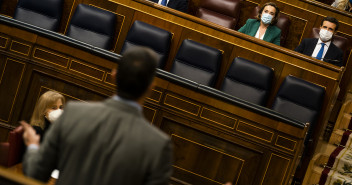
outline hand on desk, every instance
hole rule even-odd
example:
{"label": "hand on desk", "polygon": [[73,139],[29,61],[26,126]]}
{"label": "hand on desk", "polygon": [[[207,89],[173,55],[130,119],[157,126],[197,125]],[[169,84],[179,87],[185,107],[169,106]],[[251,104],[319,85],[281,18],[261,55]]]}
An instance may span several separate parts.
{"label": "hand on desk", "polygon": [[36,132],[31,125],[30,125],[24,121],[20,121],[20,124],[23,126],[24,130],[23,136],[24,142],[26,145],[27,146],[31,145],[29,144],[34,144],[38,146],[39,146],[40,140],[40,136],[36,134]]}

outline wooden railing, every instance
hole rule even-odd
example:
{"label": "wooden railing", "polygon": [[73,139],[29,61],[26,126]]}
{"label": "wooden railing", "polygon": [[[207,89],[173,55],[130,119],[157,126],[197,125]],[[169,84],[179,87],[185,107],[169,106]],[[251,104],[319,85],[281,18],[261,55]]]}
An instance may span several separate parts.
{"label": "wooden railing", "polygon": [[30,178],[26,177],[23,175],[19,173],[15,173],[14,171],[7,169],[4,168],[0,166],[0,184],[3,185],[44,185],[44,183],[40,182]]}

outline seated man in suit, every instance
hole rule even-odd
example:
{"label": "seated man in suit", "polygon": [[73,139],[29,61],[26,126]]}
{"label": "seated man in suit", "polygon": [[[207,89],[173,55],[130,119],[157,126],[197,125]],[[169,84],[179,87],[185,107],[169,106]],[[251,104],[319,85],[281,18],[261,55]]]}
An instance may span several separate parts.
{"label": "seated man in suit", "polygon": [[149,0],[155,3],[157,3],[171,8],[182,12],[187,13],[188,5],[188,0]]}
{"label": "seated man in suit", "polygon": [[104,101],[87,103],[73,102],[68,103],[64,112],[48,131],[42,143],[39,145],[39,136],[35,134],[35,130],[25,122],[21,122],[24,128],[24,142],[28,146],[23,163],[23,170],[26,175],[42,181],[47,181],[53,169],[57,168],[60,172],[57,184],[109,185],[113,184],[126,185],[136,185],[149,184],[167,185],[172,170],[171,161],[171,141],[169,136],[150,124],[143,116],[142,105],[147,94],[151,90],[157,64],[156,54],[150,49],[139,47],[134,47],[125,52],[118,66],[118,72],[114,71],[112,76],[116,76],[117,88],[117,94]]}
{"label": "seated man in suit", "polygon": [[302,40],[301,44],[294,50],[296,51],[306,55],[311,56],[320,60],[333,64],[337,66],[342,66],[343,56],[343,51],[332,43],[331,41],[332,37],[336,32],[338,30],[339,24],[338,20],[332,17],[327,17],[322,20],[320,28],[320,33],[319,31],[320,38],[308,38]]}

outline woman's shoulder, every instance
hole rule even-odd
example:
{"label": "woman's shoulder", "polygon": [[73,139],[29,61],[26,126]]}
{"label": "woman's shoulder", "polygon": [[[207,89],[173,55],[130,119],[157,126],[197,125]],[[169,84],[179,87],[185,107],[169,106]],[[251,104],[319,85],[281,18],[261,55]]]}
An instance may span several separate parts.
{"label": "woman's shoulder", "polygon": [[258,21],[260,20],[255,19],[249,19],[245,22],[248,23],[260,22]]}
{"label": "woman's shoulder", "polygon": [[271,30],[278,33],[281,33],[281,29],[275,25],[271,25]]}

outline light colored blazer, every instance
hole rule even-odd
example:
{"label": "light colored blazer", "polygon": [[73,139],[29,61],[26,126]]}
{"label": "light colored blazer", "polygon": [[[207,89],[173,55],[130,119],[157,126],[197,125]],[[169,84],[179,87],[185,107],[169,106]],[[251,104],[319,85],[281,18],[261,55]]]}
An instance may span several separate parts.
{"label": "light colored blazer", "polygon": [[[264,36],[263,40],[269,42],[273,43],[280,46],[280,42],[281,30],[277,26],[269,25]],[[245,25],[238,30],[240,32],[254,37],[260,25],[260,21],[255,19],[248,19]]]}
{"label": "light colored blazer", "polygon": [[102,185],[109,185],[113,184],[126,185],[139,185],[143,184],[148,185],[156,184],[161,185],[167,185],[172,171],[171,160],[171,140],[167,135],[146,121],[141,112],[137,108],[120,101],[110,98],[103,102],[95,103],[82,103],[72,102],[68,103],[62,116],[54,123],[47,133],[43,142],[38,150],[28,150],[24,156],[23,167],[24,173],[29,176],[47,182],[53,169],[57,168],[60,172],[59,178],[56,184],[69,185],[67,184]]}

